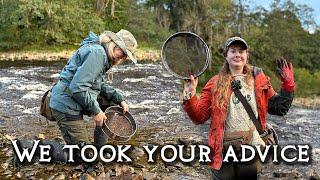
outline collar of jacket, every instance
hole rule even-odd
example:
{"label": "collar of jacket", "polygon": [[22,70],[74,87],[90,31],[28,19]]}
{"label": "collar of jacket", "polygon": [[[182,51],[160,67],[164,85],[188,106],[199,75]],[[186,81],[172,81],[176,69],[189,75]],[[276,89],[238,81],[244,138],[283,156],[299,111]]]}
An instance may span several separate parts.
{"label": "collar of jacket", "polygon": [[107,45],[104,43],[105,44],[101,44],[101,45],[104,49],[107,56],[107,64],[105,68],[105,71],[107,71],[111,68],[112,64],[111,61],[111,57],[109,56],[108,49]]}

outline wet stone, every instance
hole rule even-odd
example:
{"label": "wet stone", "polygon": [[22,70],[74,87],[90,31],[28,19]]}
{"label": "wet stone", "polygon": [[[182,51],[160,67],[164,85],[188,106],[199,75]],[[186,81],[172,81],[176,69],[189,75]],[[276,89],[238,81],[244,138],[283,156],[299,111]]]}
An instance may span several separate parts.
{"label": "wet stone", "polygon": [[93,177],[96,177],[97,173],[93,171],[93,172],[88,173]]}
{"label": "wet stone", "polygon": [[133,174],[135,171],[133,167],[129,167],[129,171]]}
{"label": "wet stone", "polygon": [[95,172],[99,173],[97,174],[104,173],[104,168],[102,163],[100,162],[94,166],[94,167]]}
{"label": "wet stone", "polygon": [[12,174],[12,171],[8,170],[4,171],[3,175],[7,175],[7,176]]}
{"label": "wet stone", "polygon": [[7,169],[9,165],[9,163],[5,162],[7,163],[2,163],[1,166],[3,169]]}
{"label": "wet stone", "polygon": [[110,176],[116,176],[116,172],[112,170],[109,170],[108,173]]}
{"label": "wet stone", "polygon": [[176,168],[178,167],[173,166],[167,166],[168,171],[173,172],[178,169]]}
{"label": "wet stone", "polygon": [[103,172],[99,174],[96,178],[97,179],[106,178],[106,174]]}
{"label": "wet stone", "polygon": [[65,175],[64,174],[60,174],[55,178],[53,179],[56,180],[62,180],[66,179]]}
{"label": "wet stone", "polygon": [[122,166],[118,164],[116,164],[115,167],[116,176],[119,176],[121,174],[122,170]]}
{"label": "wet stone", "polygon": [[143,176],[140,172],[139,174],[134,175],[132,179],[135,180],[143,180]]}
{"label": "wet stone", "polygon": [[7,151],[5,155],[7,157],[13,157],[13,153],[14,154],[12,150],[11,149]]}
{"label": "wet stone", "polygon": [[17,172],[16,175],[17,178],[22,178],[22,173],[21,172]]}
{"label": "wet stone", "polygon": [[174,167],[179,168],[177,169],[181,169],[185,166],[181,163],[179,162],[175,164],[174,163]]}
{"label": "wet stone", "polygon": [[309,170],[308,170],[306,174],[309,178],[311,180],[311,179],[314,180],[319,180],[320,178],[319,172],[318,174],[316,171],[317,170],[311,169]]}
{"label": "wet stone", "polygon": [[294,170],[290,172],[274,172],[273,175],[274,177],[279,178],[286,178],[284,177],[289,178],[297,178],[301,177],[301,173],[295,170]]}
{"label": "wet stone", "polygon": [[130,156],[134,159],[138,159],[137,158],[142,156],[146,153],[141,149],[142,148],[136,147],[132,150],[132,156]]}
{"label": "wet stone", "polygon": [[134,163],[133,166],[133,167],[140,168],[144,168],[146,167],[142,164],[138,163]]}
{"label": "wet stone", "polygon": [[73,172],[72,178],[77,178],[78,179],[81,175],[83,173],[79,172],[75,172],[74,174]]}
{"label": "wet stone", "polygon": [[87,173],[89,173],[93,172],[94,169],[93,166],[88,166],[86,170]]}
{"label": "wet stone", "polygon": [[[29,171],[25,173],[25,176],[28,178],[30,178],[36,174],[36,172],[32,171],[31,172]],[[54,176],[53,175],[53,177],[54,177]]]}
{"label": "wet stone", "polygon": [[90,175],[89,174],[85,174],[81,176],[80,179],[83,180],[95,180],[95,178],[94,178]]}
{"label": "wet stone", "polygon": [[83,165],[79,164],[81,165],[78,165],[72,168],[74,169],[72,170],[84,172],[84,168]]}
{"label": "wet stone", "polygon": [[5,125],[5,123],[6,123],[4,119],[0,117],[0,127]]}
{"label": "wet stone", "polygon": [[145,172],[143,174],[143,178],[147,180],[153,180],[157,178],[157,173]]}

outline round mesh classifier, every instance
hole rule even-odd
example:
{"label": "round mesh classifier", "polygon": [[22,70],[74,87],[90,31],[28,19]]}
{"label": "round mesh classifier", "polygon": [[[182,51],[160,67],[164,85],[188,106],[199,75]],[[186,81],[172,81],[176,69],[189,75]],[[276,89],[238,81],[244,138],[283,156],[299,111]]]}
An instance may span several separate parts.
{"label": "round mesh classifier", "polygon": [[162,48],[162,54],[161,52],[163,64],[167,71],[176,77],[183,79],[189,79],[190,75],[197,77],[201,75],[205,71],[208,66],[210,57],[209,49],[205,42],[197,35],[193,33],[189,32],[179,32],[170,36],[165,42]]}
{"label": "round mesh classifier", "polygon": [[108,107],[105,111],[105,114],[107,118],[108,119],[104,121],[104,124],[102,130],[109,138],[117,141],[121,141],[123,142],[129,140],[135,133],[137,129],[137,126],[133,117],[129,112],[124,113],[123,115],[123,110],[121,107],[115,106],[110,106],[112,107]]}
{"label": "round mesh classifier", "polygon": [[123,136],[130,136],[133,132],[132,125],[131,127],[130,121],[128,121],[126,117],[121,114],[114,112],[108,112],[107,114],[106,112],[107,120],[105,121],[107,128],[108,126],[109,130],[118,135]]}

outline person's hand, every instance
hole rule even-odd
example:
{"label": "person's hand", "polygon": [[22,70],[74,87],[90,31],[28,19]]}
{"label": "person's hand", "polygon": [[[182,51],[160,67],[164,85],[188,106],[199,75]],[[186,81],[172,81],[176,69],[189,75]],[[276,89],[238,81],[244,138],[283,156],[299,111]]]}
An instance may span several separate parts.
{"label": "person's hand", "polygon": [[94,120],[96,124],[96,126],[100,126],[100,128],[103,124],[104,120],[108,119],[107,118],[104,112],[100,111],[101,112],[96,115],[92,117],[92,120]]}
{"label": "person's hand", "polygon": [[277,68],[276,68],[278,75],[279,75],[282,82],[282,89],[286,90],[287,91],[293,91],[295,86],[293,71],[293,67],[292,63],[288,63],[286,59],[282,58],[281,58],[277,60]]}
{"label": "person's hand", "polygon": [[186,96],[190,98],[196,94],[196,88],[198,84],[198,78],[194,78],[194,76],[192,75],[190,75],[190,80],[186,80],[184,83],[184,92],[183,90],[184,97]]}
{"label": "person's hand", "polygon": [[120,105],[123,109],[123,113],[125,113],[129,111],[129,107],[125,101],[122,101],[120,104]]}

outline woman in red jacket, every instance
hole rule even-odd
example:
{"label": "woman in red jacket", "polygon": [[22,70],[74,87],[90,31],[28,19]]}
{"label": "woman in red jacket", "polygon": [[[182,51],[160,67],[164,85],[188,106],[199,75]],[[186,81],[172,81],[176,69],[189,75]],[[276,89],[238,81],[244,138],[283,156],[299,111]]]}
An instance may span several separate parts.
{"label": "woman in red jacket", "polygon": [[261,165],[259,161],[255,160],[249,164],[237,163],[222,163],[222,156],[230,139],[243,139],[239,143],[251,145],[260,145],[265,146],[265,142],[261,138],[256,128],[242,104],[232,90],[231,85],[233,81],[240,82],[240,91],[248,102],[261,125],[264,132],[266,129],[266,113],[282,116],[287,113],[293,100],[293,96],[295,85],[293,77],[293,68],[291,63],[282,58],[277,61],[278,66],[277,70],[280,75],[282,83],[280,92],[276,93],[272,87],[269,78],[264,74],[260,68],[254,67],[248,64],[248,45],[246,41],[239,37],[232,37],[227,40],[225,44],[224,51],[225,62],[218,74],[211,78],[202,90],[200,99],[196,95],[196,88],[199,80],[190,75],[190,81],[185,82],[184,89],[184,100],[183,105],[184,109],[194,123],[199,124],[204,122],[210,118],[211,120],[209,131],[208,143],[212,150],[211,155],[211,165],[214,179],[233,179],[242,177],[257,178]]}

